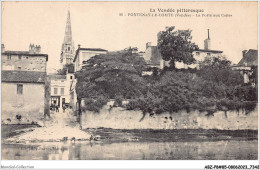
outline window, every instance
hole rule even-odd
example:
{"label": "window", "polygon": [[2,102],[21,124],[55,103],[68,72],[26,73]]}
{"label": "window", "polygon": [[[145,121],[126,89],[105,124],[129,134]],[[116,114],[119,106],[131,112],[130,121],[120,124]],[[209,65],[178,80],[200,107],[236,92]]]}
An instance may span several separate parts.
{"label": "window", "polygon": [[61,88],[61,93],[63,96],[64,92],[64,88]]}
{"label": "window", "polygon": [[200,52],[196,52],[196,55],[200,55]]}
{"label": "window", "polygon": [[17,84],[17,94],[23,94],[23,84]]}
{"label": "window", "polygon": [[73,76],[70,76],[70,79],[73,79]]}
{"label": "window", "polygon": [[18,70],[21,70],[21,67],[18,67]]}
{"label": "window", "polygon": [[68,47],[68,51],[70,51],[70,47]]}
{"label": "window", "polygon": [[58,89],[56,88],[54,88],[54,94],[57,94]]}
{"label": "window", "polygon": [[7,60],[11,60],[11,55],[8,55],[7,58]]}
{"label": "window", "polygon": [[25,58],[28,59],[28,57]]}
{"label": "window", "polygon": [[210,56],[211,54],[212,53],[207,53],[207,56]]}
{"label": "window", "polygon": [[20,55],[18,55],[18,59],[21,60],[22,58],[22,56]]}

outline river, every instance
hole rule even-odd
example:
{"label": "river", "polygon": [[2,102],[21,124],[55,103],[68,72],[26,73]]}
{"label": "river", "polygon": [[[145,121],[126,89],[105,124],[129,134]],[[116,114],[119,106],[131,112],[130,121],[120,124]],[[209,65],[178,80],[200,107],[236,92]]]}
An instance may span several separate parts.
{"label": "river", "polygon": [[256,160],[258,152],[257,148],[258,140],[222,140],[218,141],[194,141],[156,142],[125,142],[105,143],[101,141],[76,141],[75,143],[70,141],[66,142],[49,142],[41,143],[19,144],[2,144],[2,159],[11,160]]}

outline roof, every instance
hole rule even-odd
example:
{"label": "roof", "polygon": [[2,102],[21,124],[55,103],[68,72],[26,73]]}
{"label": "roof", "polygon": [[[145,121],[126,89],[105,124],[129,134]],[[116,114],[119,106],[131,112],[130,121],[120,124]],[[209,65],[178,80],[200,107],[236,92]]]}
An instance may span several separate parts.
{"label": "roof", "polygon": [[218,53],[222,53],[224,51],[213,50],[209,50],[201,49],[197,49],[199,50],[194,50],[196,53],[196,51],[203,52],[207,52]]}
{"label": "roof", "polygon": [[243,57],[237,65],[239,66],[243,65],[252,66],[257,66],[258,64],[258,50],[249,49],[244,55]]}
{"label": "roof", "polygon": [[62,79],[66,79],[66,75],[48,75],[48,77],[52,80]]}
{"label": "roof", "polygon": [[40,56],[46,57],[46,61],[48,61],[48,54],[41,54],[33,53],[29,53],[29,51],[6,51],[1,54],[3,55],[24,55],[33,57]]}
{"label": "roof", "polygon": [[94,51],[107,52],[107,50],[99,48],[78,48],[76,51],[76,53],[73,61],[74,63],[76,59],[80,50],[90,51]]}
{"label": "roof", "polygon": [[26,83],[45,83],[46,73],[47,72],[43,72],[25,71],[2,71],[1,76],[2,82],[9,82]]}

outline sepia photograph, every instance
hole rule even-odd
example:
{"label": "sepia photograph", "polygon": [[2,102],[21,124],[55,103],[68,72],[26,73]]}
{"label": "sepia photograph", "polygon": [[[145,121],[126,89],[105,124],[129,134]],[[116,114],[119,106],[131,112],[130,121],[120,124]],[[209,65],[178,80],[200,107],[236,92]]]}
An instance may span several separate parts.
{"label": "sepia photograph", "polygon": [[[1,1],[1,160],[204,160],[259,160],[258,153],[258,1],[225,1],[221,2],[199,1],[139,1],[119,2],[58,1]],[[242,169],[259,169],[259,164],[253,164]],[[214,164],[200,168],[215,169]]]}

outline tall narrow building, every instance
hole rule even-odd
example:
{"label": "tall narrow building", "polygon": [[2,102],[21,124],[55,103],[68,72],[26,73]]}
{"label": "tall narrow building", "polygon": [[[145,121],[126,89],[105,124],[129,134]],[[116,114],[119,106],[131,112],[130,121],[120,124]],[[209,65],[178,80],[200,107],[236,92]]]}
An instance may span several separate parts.
{"label": "tall narrow building", "polygon": [[61,66],[65,66],[63,65],[68,64],[73,63],[73,59],[75,54],[74,45],[74,43],[72,39],[71,21],[70,16],[70,11],[68,11],[67,18],[66,26],[65,31],[64,41],[62,45],[61,52],[60,60]]}

